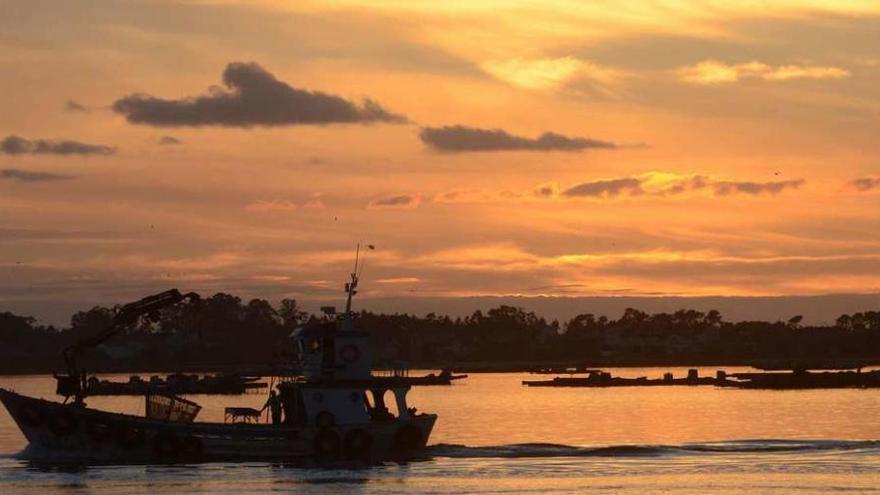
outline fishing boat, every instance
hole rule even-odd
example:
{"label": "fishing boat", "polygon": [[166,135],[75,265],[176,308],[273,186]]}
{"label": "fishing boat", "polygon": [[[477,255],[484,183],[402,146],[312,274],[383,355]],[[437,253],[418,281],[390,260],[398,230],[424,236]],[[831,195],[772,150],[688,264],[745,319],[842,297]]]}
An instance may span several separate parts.
{"label": "fishing boat", "polygon": [[276,386],[278,406],[271,425],[260,421],[261,410],[253,408],[228,408],[224,423],[195,421],[201,406],[182,398],[165,394],[145,395],[145,415],[137,416],[89,408],[85,403],[87,376],[76,367],[76,357],[85,349],[99,345],[133,322],[164,307],[199,296],[172,290],[118,308],[113,324],[108,329],[65,350],[68,373],[58,376],[58,392],[66,397],[63,403],[25,396],[10,390],[0,389],[0,399],[30,444],[24,455],[101,462],[196,462],[206,460],[242,460],[261,459],[313,463],[334,463],[350,461],[370,463],[414,458],[425,447],[437,418],[435,414],[421,413],[407,404],[408,383],[372,376],[367,333],[355,329],[355,314],[350,310],[359,279],[357,260],[350,281],[344,285],[347,296],[345,311],[337,315],[331,310],[324,321],[296,329],[291,337],[303,374],[282,381]]}

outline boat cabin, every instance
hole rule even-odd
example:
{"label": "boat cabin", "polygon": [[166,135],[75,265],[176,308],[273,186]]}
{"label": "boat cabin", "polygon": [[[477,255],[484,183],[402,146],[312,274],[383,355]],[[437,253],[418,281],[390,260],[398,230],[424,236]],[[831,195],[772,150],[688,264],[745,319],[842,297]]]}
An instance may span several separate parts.
{"label": "boat cabin", "polygon": [[367,333],[344,328],[338,329],[340,322],[326,322],[299,328],[290,336],[295,340],[295,351],[302,369],[302,377],[308,381],[337,381],[368,380],[371,374],[371,360]]}
{"label": "boat cabin", "polygon": [[350,386],[291,381],[279,384],[278,388],[285,413],[284,423],[290,425],[316,425],[322,427],[338,425],[353,425],[412,418],[416,409],[408,407],[406,399],[410,386],[387,387],[379,383],[369,388]]}
{"label": "boat cabin", "polygon": [[[344,318],[336,321],[319,323],[297,329],[291,336],[295,341],[295,350],[302,368],[301,379],[278,384],[285,415],[284,423],[291,424],[329,426],[336,424],[365,424],[370,422],[409,418],[414,412],[405,401],[410,387],[371,376],[371,359],[367,332],[352,330],[350,319]],[[388,406],[390,401],[397,413],[396,417]]]}

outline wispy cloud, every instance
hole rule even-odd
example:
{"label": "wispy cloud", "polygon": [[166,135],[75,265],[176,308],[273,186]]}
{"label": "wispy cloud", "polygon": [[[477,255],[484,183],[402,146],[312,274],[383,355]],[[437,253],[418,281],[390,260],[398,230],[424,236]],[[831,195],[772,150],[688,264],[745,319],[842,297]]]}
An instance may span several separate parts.
{"label": "wispy cloud", "polygon": [[619,146],[612,142],[580,137],[571,137],[551,132],[546,132],[536,138],[532,138],[514,135],[502,129],[485,129],[456,125],[441,127],[426,127],[421,130],[419,136],[423,143],[437,150],[447,152],[477,152],[500,151],[580,151],[592,149],[615,149]]}
{"label": "wispy cloud", "polygon": [[417,194],[396,194],[375,199],[368,204],[368,208],[399,208],[404,209],[411,208],[415,208],[421,203],[421,196]]}
{"label": "wispy cloud", "polygon": [[279,199],[272,200],[257,200],[245,206],[245,210],[257,212],[267,212],[290,211],[296,210],[298,207],[295,203],[289,200]]}
{"label": "wispy cloud", "polygon": [[623,194],[627,194],[633,196],[642,194],[643,192],[641,185],[643,180],[633,177],[601,180],[581,183],[573,186],[562,191],[562,195],[569,197],[614,197]]}
{"label": "wispy cloud", "polygon": [[773,66],[757,61],[735,64],[730,64],[715,60],[707,60],[696,64],[679,68],[676,72],[679,78],[686,82],[705,85],[734,83],[742,79],[758,79],[766,81],[784,81],[796,79],[841,79],[851,76],[850,71],[842,68],[830,66],[802,65],[794,64]]}
{"label": "wispy cloud", "polygon": [[610,87],[621,77],[620,72],[588,61],[569,56],[567,57],[535,59],[529,59],[517,58],[487,61],[481,64],[483,71],[502,81],[518,87],[535,90],[554,89],[563,86],[572,81],[582,79],[590,81],[610,91]]}
{"label": "wispy cloud", "polygon": [[228,64],[223,74],[223,82],[229,90],[214,88],[207,94],[179,99],[165,99],[143,94],[133,94],[117,100],[113,105],[114,111],[125,116],[129,123],[159,126],[201,126],[210,125],[244,127],[255,125],[264,126],[276,126],[304,124],[361,123],[383,122],[400,123],[406,121],[405,117],[389,112],[373,100],[365,99],[359,104],[335,95],[295,88],[280,80],[257,64],[236,62]]}
{"label": "wispy cloud", "polygon": [[802,178],[793,180],[764,182],[739,181],[726,181],[716,182],[712,184],[716,195],[724,196],[738,193],[742,194],[759,195],[764,194],[775,195],[780,193],[785,190],[800,188],[805,182]]}
{"label": "wispy cloud", "polygon": [[433,200],[438,203],[473,203],[507,201],[513,200],[520,201],[548,199],[575,199],[579,198],[610,199],[621,197],[637,197],[641,196],[657,198],[701,194],[709,194],[717,196],[746,195],[756,196],[763,195],[776,195],[788,190],[798,189],[806,182],[802,179],[760,182],[754,181],[738,181],[724,180],[703,175],[685,175],[657,172],[651,172],[639,175],[586,181],[563,187],[554,182],[540,184],[530,191],[520,192],[506,190],[492,191],[482,189],[452,190],[435,195]]}
{"label": "wispy cloud", "polygon": [[31,140],[15,135],[9,135],[0,142],[0,152],[11,155],[30,154],[80,155],[109,155],[115,153],[115,148],[110,146],[94,144],[90,144],[72,140],[55,140],[41,139]]}
{"label": "wispy cloud", "polygon": [[64,109],[69,112],[78,112],[87,113],[90,111],[88,107],[76,101],[72,100],[67,100],[64,105]]}
{"label": "wispy cloud", "polygon": [[852,180],[846,185],[851,189],[862,192],[880,189],[880,177],[860,177]]}
{"label": "wispy cloud", "polygon": [[46,182],[73,179],[73,176],[36,171],[31,171],[16,169],[0,169],[0,180],[8,180],[20,182],[25,182],[29,183],[34,182]]}

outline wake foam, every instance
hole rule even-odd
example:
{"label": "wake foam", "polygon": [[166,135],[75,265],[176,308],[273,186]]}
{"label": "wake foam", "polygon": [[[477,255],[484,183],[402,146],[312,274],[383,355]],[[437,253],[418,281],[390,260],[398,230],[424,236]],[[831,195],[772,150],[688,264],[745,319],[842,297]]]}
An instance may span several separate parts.
{"label": "wake foam", "polygon": [[570,457],[633,457],[710,454],[763,453],[805,453],[814,452],[880,450],[880,441],[808,440],[739,440],[726,442],[688,443],[675,445],[621,445],[582,447],[557,444],[531,443],[494,446],[469,446],[453,444],[437,444],[429,447],[427,451],[428,456],[456,458],[515,458]]}

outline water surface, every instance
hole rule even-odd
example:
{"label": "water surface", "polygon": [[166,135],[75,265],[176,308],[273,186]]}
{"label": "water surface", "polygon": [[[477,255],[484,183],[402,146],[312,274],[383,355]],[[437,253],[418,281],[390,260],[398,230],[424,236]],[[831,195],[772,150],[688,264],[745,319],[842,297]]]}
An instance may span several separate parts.
{"label": "water surface", "polygon": [[[595,389],[522,387],[519,381],[536,377],[528,374],[477,374],[450,387],[423,387],[412,390],[409,401],[423,412],[437,412],[440,416],[424,461],[357,469],[308,469],[265,463],[210,463],[188,466],[81,466],[33,464],[16,456],[26,444],[5,410],[0,413],[0,493],[238,493],[306,492],[311,493],[639,493],[700,494],[711,493],[880,493],[880,390],[755,391],[701,387],[638,387]],[[265,397],[257,394],[240,396],[188,396],[203,406],[200,419],[222,421],[223,407],[241,405],[260,407]],[[0,385],[31,395],[53,398],[54,380],[46,376],[0,377]],[[143,399],[130,397],[90,398],[89,406],[142,415]],[[611,370],[623,376],[659,376],[669,368]],[[674,369],[675,375],[684,376],[685,369]]]}

